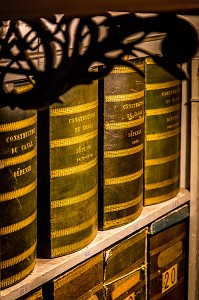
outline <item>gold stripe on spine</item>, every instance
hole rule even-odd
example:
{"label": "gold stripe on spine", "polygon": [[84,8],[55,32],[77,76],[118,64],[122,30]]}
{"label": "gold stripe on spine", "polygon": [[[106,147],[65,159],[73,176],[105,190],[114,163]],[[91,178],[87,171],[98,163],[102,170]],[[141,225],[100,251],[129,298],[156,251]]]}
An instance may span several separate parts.
{"label": "gold stripe on spine", "polygon": [[30,83],[28,84],[22,85],[20,86],[16,86],[14,89],[14,93],[18,94],[22,94],[23,93],[31,90],[32,88],[33,90],[34,85]]}
{"label": "gold stripe on spine", "polygon": [[28,275],[31,273],[35,266],[36,261],[35,261],[25,269],[22,271],[12,276],[5,279],[2,279],[0,282],[0,287],[5,288],[10,286],[16,283],[17,282],[21,281],[23,279]]}
{"label": "gold stripe on spine", "polygon": [[97,184],[93,189],[87,192],[80,195],[68,198],[57,200],[55,200],[51,201],[51,209],[54,209],[71,205],[79,203],[87,200],[96,194],[98,189],[98,188]]}
{"label": "gold stripe on spine", "polygon": [[135,180],[141,177],[143,173],[143,169],[142,169],[137,172],[124,176],[112,178],[106,178],[105,181],[105,185],[108,185],[119,184]]}
{"label": "gold stripe on spine", "polygon": [[124,122],[110,123],[106,123],[105,125],[105,129],[108,130],[113,130],[122,129],[129,128],[143,124],[144,120],[144,118],[142,117],[136,120]]}
{"label": "gold stripe on spine", "polygon": [[37,185],[37,181],[36,180],[34,181],[30,184],[26,186],[21,188],[14,191],[9,192],[0,194],[0,202],[11,200],[13,200],[13,199],[21,197],[31,192],[35,189]]}
{"label": "gold stripe on spine", "polygon": [[36,241],[31,247],[24,252],[20,254],[17,256],[11,258],[7,260],[3,261],[0,262],[0,268],[1,270],[9,267],[19,263],[20,262],[24,260],[30,256],[32,254],[33,254],[36,249]]}
{"label": "gold stripe on spine", "polygon": [[105,151],[104,154],[104,158],[110,158],[121,157],[134,154],[139,152],[143,150],[143,144],[140,145],[135,147],[124,149],[119,150],[115,150]]}
{"label": "gold stripe on spine", "polygon": [[153,90],[164,89],[171,88],[173,87],[180,86],[180,81],[178,80],[174,80],[172,81],[164,82],[160,83],[156,83],[146,84],[146,90]]}
{"label": "gold stripe on spine", "polygon": [[31,224],[36,218],[37,212],[35,211],[32,215],[25,219],[17,223],[4,227],[0,228],[0,236],[10,234],[22,229],[27,226]]}
{"label": "gold stripe on spine", "polygon": [[37,152],[37,150],[35,147],[33,150],[21,155],[13,157],[6,158],[4,159],[0,159],[0,165],[1,167],[5,167],[14,165],[22,163],[27,161],[31,159],[36,156]]}
{"label": "gold stripe on spine", "polygon": [[122,203],[110,205],[105,206],[104,211],[106,213],[115,212],[113,211],[118,211],[132,207],[142,201],[142,194],[140,195],[136,198],[132,200]]}
{"label": "gold stripe on spine", "polygon": [[77,233],[78,232],[80,232],[88,228],[94,224],[97,220],[97,214],[95,214],[91,219],[84,222],[83,223],[76,226],[70,227],[71,228],[66,228],[58,230],[51,232],[51,238],[53,239],[58,238],[62,236],[65,236]]}
{"label": "gold stripe on spine", "polygon": [[104,221],[104,228],[107,229],[105,228],[109,229],[111,227],[119,226],[124,224],[127,223],[131,222],[131,221],[136,219],[140,214],[142,210],[142,207],[133,214],[126,217],[121,218],[107,221]]}
{"label": "gold stripe on spine", "polygon": [[23,120],[9,123],[4,124],[0,124],[0,132],[5,132],[17,130],[27,127],[36,123],[37,119],[37,115],[35,115],[31,117]]}
{"label": "gold stripe on spine", "polygon": [[116,66],[118,65],[114,66],[114,67],[110,73],[111,74],[121,74],[130,73],[134,73],[137,71],[132,68],[125,66]]}
{"label": "gold stripe on spine", "polygon": [[87,141],[96,137],[98,133],[98,131],[96,130],[93,131],[86,134],[81,135],[69,138],[60,139],[52,140],[50,142],[50,148],[64,147]]}
{"label": "gold stripe on spine", "polygon": [[96,100],[85,104],[74,106],[69,107],[53,108],[50,109],[50,117],[54,117],[68,115],[76,113],[79,113],[96,108],[98,105],[98,100]]}
{"label": "gold stripe on spine", "polygon": [[68,245],[61,247],[59,247],[52,249],[52,257],[56,257],[64,255],[66,253],[68,253],[73,252],[86,246],[93,240],[96,235],[96,232],[93,232],[90,236],[84,239],[79,242]]}
{"label": "gold stripe on spine", "polygon": [[148,198],[145,199],[145,204],[147,205],[151,205],[163,202],[174,197],[175,197],[179,190],[179,188],[178,188],[173,191],[169,193],[165,194],[161,196],[161,195],[156,197]]}
{"label": "gold stripe on spine", "polygon": [[167,114],[172,112],[180,110],[178,111],[180,111],[181,106],[180,104],[176,104],[178,105],[174,105],[169,107],[154,109],[152,109],[146,110],[146,116],[150,116],[157,115]]}
{"label": "gold stripe on spine", "polygon": [[[126,66],[116,66],[118,65],[114,66],[114,67],[110,73],[111,74],[118,74],[131,73],[135,73],[138,71],[134,69],[129,66],[130,67]],[[138,69],[144,70],[144,63],[137,63],[139,64],[135,64],[137,68],[140,68]],[[129,60],[127,59],[129,58],[125,59],[125,60]],[[132,62],[132,66],[134,65]]]}
{"label": "gold stripe on spine", "polygon": [[180,152],[178,152],[169,156],[158,158],[145,160],[145,165],[146,167],[154,165],[158,165],[170,162],[179,158],[180,156]]}
{"label": "gold stripe on spine", "polygon": [[147,190],[151,190],[165,187],[170,185],[178,181],[179,179],[179,175],[178,175],[174,177],[167,180],[166,180],[159,182],[147,184],[145,184],[145,189]]}
{"label": "gold stripe on spine", "polygon": [[[81,265],[77,268],[76,268],[71,271],[69,271],[66,275],[62,275],[65,277],[61,278],[56,278],[55,281],[55,290],[63,286],[64,286],[71,281],[78,278],[82,276],[82,274],[86,272],[90,269],[96,266],[97,264],[102,263],[102,257],[101,255],[97,255],[93,257],[85,263]],[[79,300],[79,298],[77,299]]]}
{"label": "gold stripe on spine", "polygon": [[50,172],[50,176],[51,180],[53,178],[62,177],[74,174],[85,171],[94,167],[97,163],[97,158],[94,159],[86,163],[72,167],[67,168],[63,169],[59,169],[53,170]]}
{"label": "gold stripe on spine", "polygon": [[140,92],[131,93],[127,94],[122,94],[110,95],[106,95],[105,98],[105,102],[116,102],[129,101],[138,99],[144,97],[144,91],[140,91]]}
{"label": "gold stripe on spine", "polygon": [[180,134],[181,130],[180,126],[179,128],[172,130],[171,130],[167,132],[158,133],[152,134],[147,134],[146,137],[146,141],[152,141],[164,139],[175,136],[176,135]]}

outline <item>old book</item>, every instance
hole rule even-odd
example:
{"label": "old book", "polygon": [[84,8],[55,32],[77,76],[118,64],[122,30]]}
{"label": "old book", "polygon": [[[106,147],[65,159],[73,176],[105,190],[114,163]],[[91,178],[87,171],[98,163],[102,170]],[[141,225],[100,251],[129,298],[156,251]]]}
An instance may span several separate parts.
{"label": "old book", "polygon": [[103,253],[101,252],[83,263],[61,275],[49,282],[43,286],[44,299],[53,300],[95,300],[100,299],[98,300],[104,299],[103,296]]}
{"label": "old book", "polygon": [[[140,215],[143,205],[143,174],[144,128],[144,77],[134,69],[127,66],[115,66],[111,73],[103,79],[99,80],[99,180],[99,228],[103,230],[123,225],[132,221]],[[144,63],[141,58],[132,62],[143,71]]]}
{"label": "old book", "polygon": [[98,106],[98,84],[96,80],[92,85],[80,85],[70,90],[62,96],[63,104],[55,104],[49,108],[38,113],[38,255],[49,258],[56,257],[74,252],[86,246],[93,240],[97,233],[98,227],[98,217],[97,170],[98,166],[97,162]]}
{"label": "old book", "polygon": [[149,227],[149,246],[148,250],[149,254],[148,285],[148,296],[150,300],[156,299],[171,300],[169,299],[182,300],[187,300],[187,285],[188,263],[188,222],[189,212],[188,205],[186,205],[178,209],[156,221]]}
{"label": "old book", "polygon": [[115,245],[105,250],[104,255],[104,279],[105,299],[108,300],[110,299],[115,300],[125,299],[129,300],[134,299],[146,300],[146,286],[147,278],[146,274],[147,268],[147,255],[146,251],[147,241],[147,229],[143,228],[140,232],[136,233]]}
{"label": "old book", "polygon": [[37,175],[37,165],[36,160],[37,148],[36,135],[37,115],[36,111],[24,111],[17,108],[12,110],[8,107],[0,108],[0,279],[0,289],[4,289],[20,281],[30,274],[34,268],[36,259],[36,217],[37,201],[36,197]]}
{"label": "old book", "polygon": [[179,190],[180,174],[180,153],[181,131],[181,81],[176,78],[160,66],[155,63],[152,59],[147,57],[145,61],[145,115],[145,188],[144,205],[149,205],[159,203],[167,200],[177,195]]}

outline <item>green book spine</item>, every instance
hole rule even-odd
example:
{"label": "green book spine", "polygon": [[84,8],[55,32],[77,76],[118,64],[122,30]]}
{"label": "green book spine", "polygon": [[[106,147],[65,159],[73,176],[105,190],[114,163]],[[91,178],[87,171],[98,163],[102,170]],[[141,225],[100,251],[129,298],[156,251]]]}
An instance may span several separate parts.
{"label": "green book spine", "polygon": [[98,120],[98,84],[96,80],[92,85],[81,85],[74,88],[69,91],[62,96],[64,104],[56,104],[43,111],[39,112],[38,131],[39,146],[38,153],[38,200],[38,255],[51,258],[69,254],[87,246],[93,240],[97,233],[98,227],[98,201],[97,187],[98,183],[97,162]]}
{"label": "green book spine", "polygon": [[179,190],[180,170],[180,150],[181,128],[181,81],[176,78],[154,62],[151,58],[146,58],[145,65],[145,78],[146,82],[145,103],[145,185],[145,190],[144,205],[149,205],[163,202],[177,195]]}
{"label": "green book spine", "polygon": [[37,151],[36,133],[37,115],[36,111],[24,111],[20,109],[11,110],[8,106],[0,109],[0,278],[0,290],[15,284],[29,275],[34,268],[36,259],[36,215],[37,203],[36,199],[37,173],[37,165],[36,161]]}
{"label": "green book spine", "polygon": [[[99,82],[99,97],[100,101],[99,118],[99,209],[99,229],[104,230],[115,227],[121,226],[134,220],[140,215],[143,205],[143,161],[144,129],[144,78],[136,71],[130,67],[122,66],[116,66],[109,75]],[[145,64],[141,58],[134,61],[138,68],[143,69]]]}

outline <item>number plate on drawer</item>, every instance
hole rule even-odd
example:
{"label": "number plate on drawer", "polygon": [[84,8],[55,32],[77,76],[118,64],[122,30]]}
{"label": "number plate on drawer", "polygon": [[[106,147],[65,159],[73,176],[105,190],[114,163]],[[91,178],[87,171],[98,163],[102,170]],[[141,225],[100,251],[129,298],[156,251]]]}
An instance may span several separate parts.
{"label": "number plate on drawer", "polygon": [[178,265],[176,264],[166,271],[167,272],[162,273],[162,293],[166,292],[169,289],[177,283],[177,271]]}

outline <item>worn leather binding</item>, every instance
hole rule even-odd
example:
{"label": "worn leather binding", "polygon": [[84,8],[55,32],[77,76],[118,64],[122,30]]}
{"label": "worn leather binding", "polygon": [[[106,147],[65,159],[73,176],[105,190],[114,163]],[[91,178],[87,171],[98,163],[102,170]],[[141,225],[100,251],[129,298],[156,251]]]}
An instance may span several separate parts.
{"label": "worn leather binding", "polygon": [[101,252],[88,260],[67,272],[61,275],[44,285],[43,288],[44,298],[54,300],[81,300],[79,299],[86,300],[99,300],[104,299],[103,296],[103,253]]}
{"label": "worn leather binding", "polygon": [[[132,221],[140,215],[143,205],[143,165],[144,131],[144,77],[139,74],[136,70],[129,67],[117,65],[108,76],[103,79],[99,80],[99,100],[100,104],[99,109],[99,199],[99,228],[103,230],[123,225]],[[132,62],[143,71],[144,63],[141,58]]]}
{"label": "worn leather binding", "polygon": [[61,256],[70,253],[74,252],[86,246],[93,240],[97,233],[98,228],[97,195],[97,160],[98,108],[98,89],[97,80],[91,85],[81,85],[74,88],[69,91],[62,96],[63,104],[56,104],[45,110],[38,112],[38,211],[38,255],[49,258]]}
{"label": "worn leather binding", "polygon": [[163,202],[176,196],[179,190],[180,170],[180,148],[181,126],[181,81],[176,79],[176,78],[154,62],[151,58],[146,58],[145,63],[145,79],[146,83],[145,100],[145,188],[144,205],[149,205]]}
{"label": "worn leather binding", "polygon": [[104,252],[104,279],[105,299],[109,300],[110,299],[116,300],[125,299],[138,299],[142,300],[146,299],[146,273],[147,257],[146,253],[147,237],[147,229],[142,229],[142,230],[121,242],[112,247],[108,249]]}
{"label": "worn leather binding", "polygon": [[[188,265],[187,261],[188,257],[188,218],[187,218],[167,228],[158,232],[159,233],[153,232],[149,237],[149,283],[148,285],[149,299],[159,299],[168,300],[172,299],[181,300],[187,300],[187,283]],[[168,227],[169,225],[170,221],[165,219],[167,218],[162,218],[163,228],[166,223]]]}
{"label": "worn leather binding", "polygon": [[37,150],[36,133],[37,115],[36,111],[24,111],[17,108],[12,110],[8,107],[0,108],[0,279],[0,289],[4,289],[20,281],[30,274],[34,268],[36,259],[36,205],[37,167],[36,158]]}

